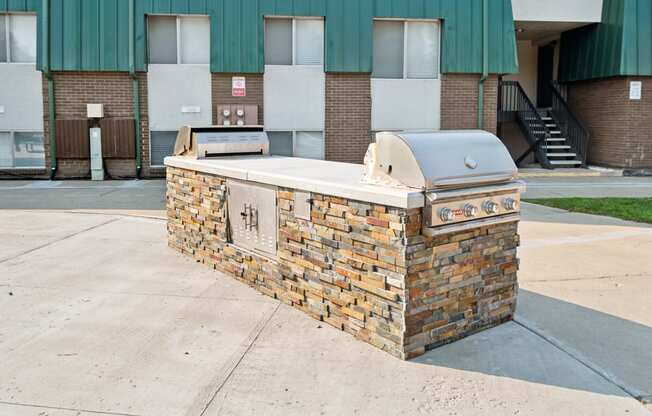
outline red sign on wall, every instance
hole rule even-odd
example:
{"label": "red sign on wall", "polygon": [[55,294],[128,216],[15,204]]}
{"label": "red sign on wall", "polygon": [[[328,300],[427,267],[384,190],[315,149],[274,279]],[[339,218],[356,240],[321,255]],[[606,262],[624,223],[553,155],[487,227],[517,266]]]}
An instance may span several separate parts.
{"label": "red sign on wall", "polygon": [[232,96],[235,97],[245,97],[246,95],[246,82],[245,77],[232,77]]}

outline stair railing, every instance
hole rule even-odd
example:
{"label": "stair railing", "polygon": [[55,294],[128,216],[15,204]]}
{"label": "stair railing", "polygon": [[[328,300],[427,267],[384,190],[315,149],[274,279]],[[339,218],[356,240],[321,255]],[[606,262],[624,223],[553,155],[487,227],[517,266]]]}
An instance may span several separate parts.
{"label": "stair railing", "polygon": [[578,154],[578,160],[582,161],[582,166],[585,167],[587,163],[588,146],[590,138],[588,131],[571,110],[567,102],[566,88],[553,80],[550,85],[552,93],[552,105],[551,114],[561,131],[571,149]]}
{"label": "stair railing", "polygon": [[516,121],[519,125],[524,134],[529,145],[529,149],[516,159],[515,163],[519,165],[527,158],[530,153],[534,153],[539,162],[544,168],[549,169],[553,168],[548,159],[544,147],[547,139],[551,136],[550,131],[538,111],[525,92],[518,81],[501,81],[499,93],[499,111],[498,118],[500,122],[511,121]]}

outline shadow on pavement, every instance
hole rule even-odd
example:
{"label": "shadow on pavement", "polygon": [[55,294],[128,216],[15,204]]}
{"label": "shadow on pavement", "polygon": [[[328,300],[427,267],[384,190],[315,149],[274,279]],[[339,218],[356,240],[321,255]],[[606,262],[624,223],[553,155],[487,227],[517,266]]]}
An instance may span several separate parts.
{"label": "shadow on pavement", "polygon": [[[615,316],[524,290],[520,290],[519,311],[515,322],[508,323],[434,350],[412,361],[419,364],[426,364],[570,389],[615,396],[640,398],[652,394],[652,378],[650,374],[652,359],[652,328]],[[553,328],[536,326],[534,331],[530,330],[530,321],[519,316],[532,316],[538,314],[554,314],[553,324],[558,324],[564,331],[558,332]],[[584,364],[588,362],[591,368],[604,370],[609,380]],[[561,348],[544,339],[540,334],[552,337]],[[625,387],[627,391],[619,388],[612,380]],[[569,330],[571,337],[563,337]]]}
{"label": "shadow on pavement", "polygon": [[636,397],[652,395],[652,327],[613,315],[530,291],[521,289],[519,293],[519,304],[516,319],[547,337],[551,337],[597,366]]}

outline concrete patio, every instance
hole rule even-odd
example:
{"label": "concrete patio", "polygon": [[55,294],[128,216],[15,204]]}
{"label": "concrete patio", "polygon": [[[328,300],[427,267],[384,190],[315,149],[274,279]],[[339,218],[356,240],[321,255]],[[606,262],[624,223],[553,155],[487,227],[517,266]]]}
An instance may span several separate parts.
{"label": "concrete patio", "polygon": [[[334,415],[420,414],[429,415],[549,415],[650,415],[644,404],[652,399],[652,263],[652,228],[638,224],[526,205],[521,230],[522,237],[519,310],[515,321],[432,351],[416,360],[404,363],[380,351],[184,257],[167,248],[165,222],[152,217],[160,216],[160,193],[143,191],[142,198],[158,198],[147,211],[127,205],[73,207],[57,210],[0,210],[0,341],[0,415],[246,415],[250,414],[283,415],[315,414]],[[0,205],[8,204],[7,193],[0,193]]]}

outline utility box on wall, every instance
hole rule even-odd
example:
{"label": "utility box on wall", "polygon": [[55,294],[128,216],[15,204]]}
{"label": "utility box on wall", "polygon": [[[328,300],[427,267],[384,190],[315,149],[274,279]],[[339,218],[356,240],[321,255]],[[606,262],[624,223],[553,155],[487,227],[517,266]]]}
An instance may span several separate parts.
{"label": "utility box on wall", "polygon": [[258,125],[258,105],[241,105],[233,104],[231,105],[221,105],[217,106],[217,124],[220,126],[251,126]]}
{"label": "utility box on wall", "polygon": [[103,118],[104,116],[104,111],[103,104],[87,104],[87,118]]}

